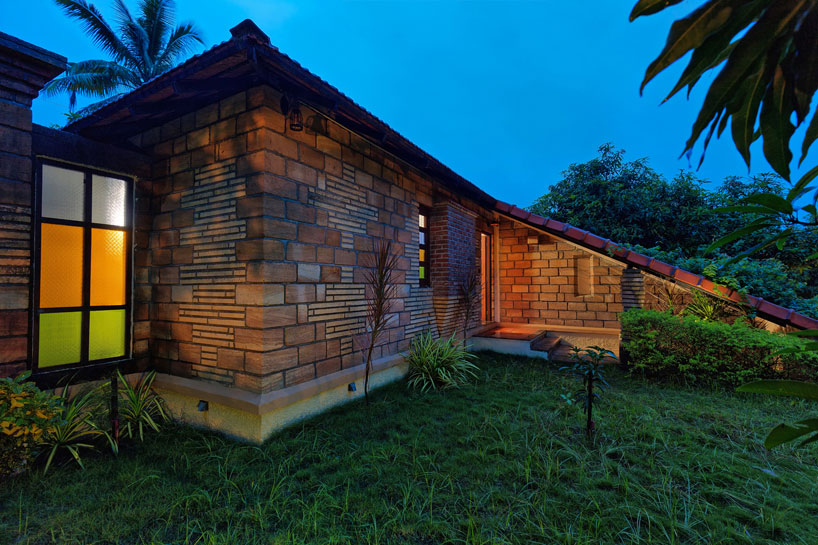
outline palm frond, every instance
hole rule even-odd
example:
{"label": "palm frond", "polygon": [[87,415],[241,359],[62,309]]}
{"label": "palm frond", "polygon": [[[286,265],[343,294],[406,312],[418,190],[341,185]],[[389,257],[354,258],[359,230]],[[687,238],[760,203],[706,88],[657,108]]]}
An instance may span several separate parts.
{"label": "palm frond", "polygon": [[156,63],[157,70],[157,74],[165,71],[173,67],[177,59],[182,55],[192,50],[196,44],[203,44],[200,32],[191,21],[180,24],[174,28],[169,37],[162,53]]}
{"label": "palm frond", "polygon": [[158,60],[167,36],[170,31],[175,15],[174,5],[171,0],[141,0],[139,3],[139,9],[141,13],[139,20],[140,26],[145,30],[148,41],[147,53],[149,58],[154,60]]}
{"label": "palm frond", "polygon": [[75,107],[77,94],[98,98],[107,97],[123,88],[133,88],[139,85],[138,77],[126,68],[114,62],[101,60],[90,60],[70,64],[64,75],[49,82],[44,89],[45,95],[50,96],[66,92],[70,95],[69,104],[71,111]]}
{"label": "palm frond", "polygon": [[110,26],[96,7],[85,0],[54,0],[68,16],[79,21],[85,31],[96,45],[114,57],[115,60],[136,65],[135,59]]}

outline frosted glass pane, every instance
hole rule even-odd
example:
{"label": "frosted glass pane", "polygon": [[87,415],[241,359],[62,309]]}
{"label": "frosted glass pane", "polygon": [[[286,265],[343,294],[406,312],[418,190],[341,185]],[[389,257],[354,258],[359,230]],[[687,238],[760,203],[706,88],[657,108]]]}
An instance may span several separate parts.
{"label": "frosted glass pane", "polygon": [[425,228],[426,226],[426,216],[423,214],[419,214],[419,227],[421,228]]}
{"label": "frosted glass pane", "polygon": [[42,171],[43,176],[42,191],[42,217],[54,218],[78,221],[84,221],[84,173],[76,171],[43,164]]}
{"label": "frosted glass pane", "polygon": [[125,309],[121,310],[91,311],[89,319],[89,360],[98,360],[125,355]]}
{"label": "frosted glass pane", "polygon": [[92,222],[121,226],[125,226],[126,210],[126,195],[127,183],[123,180],[102,176],[92,175]]}
{"label": "frosted glass pane", "polygon": [[61,312],[41,314],[39,318],[39,348],[38,361],[40,367],[45,367],[79,362],[81,357],[81,312]]}
{"label": "frosted glass pane", "polygon": [[40,303],[40,308],[77,307],[82,304],[83,246],[83,231],[82,227],[41,223],[41,230]]}
{"label": "frosted glass pane", "polygon": [[90,305],[96,306],[125,305],[125,276],[126,272],[125,249],[125,232],[117,230],[98,229],[94,228],[91,234],[91,266]]}

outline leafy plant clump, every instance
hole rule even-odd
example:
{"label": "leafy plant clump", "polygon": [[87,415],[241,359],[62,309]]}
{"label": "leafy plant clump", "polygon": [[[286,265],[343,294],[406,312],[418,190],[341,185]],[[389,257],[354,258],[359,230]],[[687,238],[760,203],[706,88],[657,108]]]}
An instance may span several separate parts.
{"label": "leafy plant clump", "polygon": [[[565,371],[579,378],[583,383],[583,387],[570,398],[571,402],[582,402],[586,416],[586,436],[590,439],[593,435],[595,428],[595,423],[593,419],[593,412],[594,402],[599,399],[601,393],[610,386],[604,377],[603,368],[603,362],[607,358],[613,361],[617,360],[616,356],[608,350],[595,345],[584,349],[573,347],[571,351],[572,364],[561,368],[560,371]],[[562,395],[563,399],[569,399]]]}
{"label": "leafy plant clump", "polygon": [[476,358],[466,350],[464,344],[455,340],[456,332],[449,338],[434,338],[431,331],[426,331],[415,337],[411,343],[410,350],[406,357],[409,368],[409,376],[408,385],[423,392],[441,389],[456,388],[472,379],[477,377],[476,373],[479,369],[472,361]]}
{"label": "leafy plant clump", "polygon": [[[119,412],[122,423],[121,431],[123,436],[132,439],[138,437],[140,441],[144,441],[144,431],[149,430],[160,432],[161,424],[168,421],[168,416],[163,404],[163,400],[152,388],[156,373],[155,371],[144,374],[132,386],[121,373],[117,371],[120,384],[119,405]],[[111,444],[115,452],[118,449],[115,442]]]}
{"label": "leafy plant clump", "polygon": [[627,350],[632,371],[641,373],[645,376],[694,383],[736,386],[752,380],[777,379],[814,380],[818,369],[818,354],[803,352],[780,353],[781,351],[803,346],[802,340],[750,327],[741,319],[732,324],[702,320],[694,316],[675,316],[670,313],[633,309],[621,314],[623,347]]}
{"label": "leafy plant clump", "polygon": [[48,471],[52,464],[63,454],[74,460],[80,467],[84,469],[81,452],[85,450],[92,450],[96,449],[94,441],[107,434],[95,424],[94,420],[103,409],[104,405],[101,394],[104,384],[96,387],[86,389],[75,395],[71,395],[71,388],[66,385],[59,396],[62,407],[59,422],[50,429],[43,441],[44,448],[48,453],[44,469],[44,474]]}
{"label": "leafy plant clump", "polygon": [[40,390],[35,383],[28,380],[31,372],[25,372],[14,378],[0,378],[0,477],[4,477],[27,470],[37,455],[43,438],[53,427],[59,423],[62,410],[61,399],[46,391]]}

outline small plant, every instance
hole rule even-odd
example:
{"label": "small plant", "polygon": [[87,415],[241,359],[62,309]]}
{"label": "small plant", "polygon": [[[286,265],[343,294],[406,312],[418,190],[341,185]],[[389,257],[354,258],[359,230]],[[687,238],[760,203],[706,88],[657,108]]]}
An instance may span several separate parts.
{"label": "small plant", "polygon": [[[121,372],[117,371],[121,387],[120,390],[119,413],[122,424],[121,435],[133,439],[138,435],[140,441],[144,440],[144,430],[148,429],[158,432],[162,424],[169,419],[164,408],[162,399],[152,389],[152,385],[155,379],[156,371],[143,374],[133,386],[124,378]],[[116,443],[112,442],[112,448],[116,451]]]}
{"label": "small plant", "polygon": [[48,454],[44,470],[44,474],[48,471],[57,456],[63,451],[68,453],[80,467],[84,469],[81,454],[82,449],[94,449],[93,441],[105,433],[94,424],[93,419],[101,409],[103,405],[100,394],[102,387],[101,385],[72,396],[69,385],[65,387],[59,397],[63,408],[58,422],[49,431],[43,439],[43,444]]}
{"label": "small plant", "polygon": [[440,389],[455,388],[476,377],[479,369],[472,361],[475,357],[467,351],[463,343],[459,343],[455,338],[456,333],[447,339],[443,338],[435,339],[430,331],[426,331],[415,337],[412,341],[409,353],[405,356],[409,367],[409,376],[408,385],[423,392]]}
{"label": "small plant", "polygon": [[472,268],[466,275],[458,287],[458,305],[463,315],[463,341],[466,342],[468,335],[468,331],[469,325],[478,309],[481,296],[481,284],[480,273],[476,268]]}
{"label": "small plant", "polygon": [[397,256],[392,253],[391,241],[381,242],[374,243],[374,255],[370,268],[366,270],[365,279],[367,302],[367,313],[365,319],[365,332],[363,338],[365,357],[365,378],[364,393],[367,404],[369,403],[368,392],[369,381],[372,365],[372,358],[374,349],[386,331],[397,288],[394,282],[394,272],[397,266]]}
{"label": "small plant", "polygon": [[48,392],[40,390],[35,383],[28,380],[31,372],[25,372],[14,378],[0,378],[0,478],[26,470],[37,455],[42,440],[49,430],[58,423],[62,410],[61,399]]}
{"label": "small plant", "polygon": [[594,401],[600,398],[600,393],[609,387],[603,373],[603,362],[607,357],[617,361],[616,356],[609,350],[596,346],[583,349],[574,346],[571,351],[572,365],[564,367],[560,369],[580,378],[583,382],[583,388],[577,391],[573,399],[583,404],[586,415],[586,435],[589,440],[593,436],[595,425],[593,418],[593,411]]}
{"label": "small plant", "polygon": [[685,308],[682,314],[693,316],[703,321],[710,322],[721,321],[726,315],[726,305],[720,300],[715,297],[693,290],[691,302]]}

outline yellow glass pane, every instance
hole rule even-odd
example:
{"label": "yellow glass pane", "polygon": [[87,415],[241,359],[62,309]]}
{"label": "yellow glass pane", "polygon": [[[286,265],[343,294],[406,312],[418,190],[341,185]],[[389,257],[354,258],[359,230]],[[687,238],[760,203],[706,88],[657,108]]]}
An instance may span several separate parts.
{"label": "yellow glass pane", "polygon": [[81,312],[57,312],[41,314],[39,318],[39,325],[38,362],[40,367],[45,367],[79,362],[81,357]]}
{"label": "yellow glass pane", "polygon": [[83,229],[79,227],[41,223],[41,230],[40,304],[40,308],[70,307],[81,306],[82,300]]}
{"label": "yellow glass pane", "polygon": [[91,311],[89,319],[89,360],[97,360],[125,355],[125,309],[117,310]]}
{"label": "yellow glass pane", "polygon": [[420,249],[419,252],[419,260],[421,261],[425,261],[426,259],[426,253],[424,249]]}
{"label": "yellow glass pane", "polygon": [[91,256],[90,301],[91,306],[114,305],[125,305],[125,281],[126,269],[125,234],[123,231],[94,228],[91,234]]}

